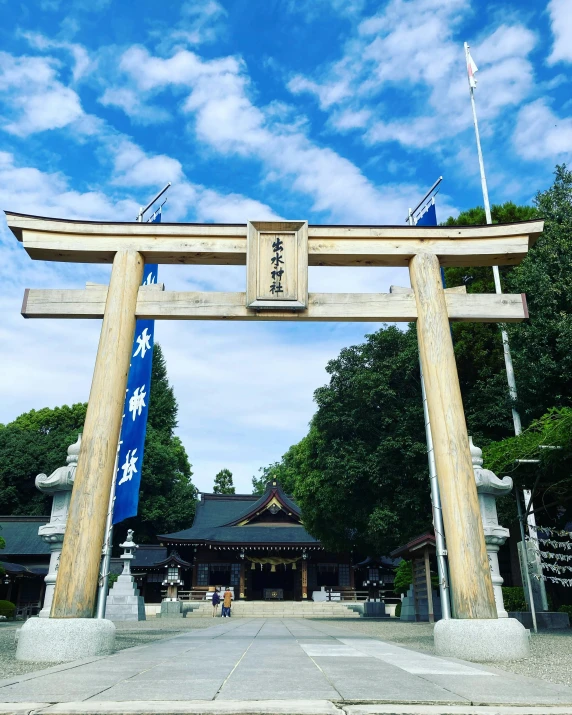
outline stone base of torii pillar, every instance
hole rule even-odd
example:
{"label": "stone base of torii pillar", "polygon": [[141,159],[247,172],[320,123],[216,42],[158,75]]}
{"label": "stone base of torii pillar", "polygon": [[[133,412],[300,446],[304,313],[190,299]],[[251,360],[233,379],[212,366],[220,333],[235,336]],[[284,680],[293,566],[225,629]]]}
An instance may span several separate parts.
{"label": "stone base of torii pillar", "polygon": [[66,662],[88,657],[109,655],[113,653],[115,648],[115,636],[116,630],[112,621],[106,619],[84,618],[65,619],[45,618],[29,618],[19,631],[18,644],[16,654],[16,660],[40,662]]}

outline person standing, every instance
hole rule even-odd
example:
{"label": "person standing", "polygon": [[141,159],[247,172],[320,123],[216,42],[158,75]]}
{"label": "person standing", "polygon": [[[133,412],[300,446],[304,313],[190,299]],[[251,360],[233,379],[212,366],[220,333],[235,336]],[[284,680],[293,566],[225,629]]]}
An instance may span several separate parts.
{"label": "person standing", "polygon": [[218,615],[218,609],[220,602],[220,597],[219,593],[217,589],[216,588],[213,594],[212,601],[213,611],[212,615],[214,617]]}
{"label": "person standing", "polygon": [[227,587],[224,594],[223,599],[222,617],[231,617],[231,612],[232,594],[229,588]]}

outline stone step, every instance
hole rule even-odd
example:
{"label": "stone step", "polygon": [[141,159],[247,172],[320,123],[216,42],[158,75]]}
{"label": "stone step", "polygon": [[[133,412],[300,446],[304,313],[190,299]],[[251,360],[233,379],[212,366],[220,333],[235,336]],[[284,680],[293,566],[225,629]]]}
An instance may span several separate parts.
{"label": "stone step", "polygon": [[[253,601],[239,601],[233,603],[232,610],[233,617],[240,618],[360,618],[361,614],[358,609],[354,610],[355,603],[348,604],[337,602],[303,602],[281,601],[275,602]],[[182,606],[187,618],[197,618],[212,617],[212,605],[208,602],[196,602]]]}
{"label": "stone step", "polygon": [[[357,614],[347,616],[333,615],[294,614],[233,614],[232,618],[245,619],[251,618],[272,619],[339,619],[343,620],[357,618],[359,619],[359,615]],[[192,615],[190,612],[185,618],[212,618],[212,614],[198,614]]]}
{"label": "stone step", "polygon": [[[278,611],[272,612],[257,612],[247,613],[233,610],[232,617],[239,618],[336,618],[349,619],[361,618],[359,613],[349,611],[341,613],[330,614],[326,613],[296,613],[287,611],[283,612]],[[190,611],[186,613],[186,618],[195,618],[212,617],[212,611],[207,613],[195,611],[193,612]]]}

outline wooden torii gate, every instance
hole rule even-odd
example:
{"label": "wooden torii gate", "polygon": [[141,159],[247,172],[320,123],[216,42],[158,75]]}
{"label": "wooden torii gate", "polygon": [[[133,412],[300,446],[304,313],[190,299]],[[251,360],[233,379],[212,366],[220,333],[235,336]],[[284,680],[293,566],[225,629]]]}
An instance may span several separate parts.
{"label": "wooden torii gate", "polygon": [[[28,318],[103,318],[103,322],[51,615],[52,619],[93,617],[106,515],[135,328],[136,318],[183,320],[416,321],[432,431],[447,542],[453,610],[458,619],[493,619],[497,617],[449,323],[453,320],[513,322],[528,318],[525,295],[469,294],[458,289],[443,289],[439,266],[518,265],[543,230],[543,221],[473,227],[310,226],[304,221],[255,221],[244,224],[159,224],[88,222],[43,218],[6,212],[9,226],[33,260],[113,264],[109,286],[88,285],[84,290],[26,290],[21,314]],[[168,264],[247,265],[246,292],[232,293],[164,291],[141,286],[144,262]],[[307,266],[408,266],[413,289],[386,294],[308,293]]]}

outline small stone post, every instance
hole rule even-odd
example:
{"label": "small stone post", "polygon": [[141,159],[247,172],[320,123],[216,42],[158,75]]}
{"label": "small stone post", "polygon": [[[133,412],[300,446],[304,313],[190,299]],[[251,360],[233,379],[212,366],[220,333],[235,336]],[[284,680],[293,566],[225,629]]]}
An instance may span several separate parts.
{"label": "small stone post", "polygon": [[500,575],[498,559],[499,548],[504,544],[509,535],[509,530],[499,525],[496,506],[496,499],[510,492],[513,486],[513,480],[508,476],[500,479],[491,471],[483,468],[482,450],[473,444],[472,437],[469,437],[470,448],[484,532],[498,616],[500,618],[507,618],[509,614],[505,611],[501,587],[504,579]]}
{"label": "small stone post", "polygon": [[45,578],[46,587],[42,609],[38,616],[42,618],[49,618],[55,586],[70,501],[81,443],[81,434],[79,434],[77,441],[68,448],[67,453],[66,465],[55,470],[49,477],[45,474],[38,474],[35,480],[36,487],[42,492],[53,496],[51,514],[49,523],[41,526],[38,531],[39,536],[50,545],[51,554],[48,573]]}

